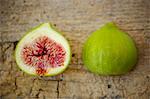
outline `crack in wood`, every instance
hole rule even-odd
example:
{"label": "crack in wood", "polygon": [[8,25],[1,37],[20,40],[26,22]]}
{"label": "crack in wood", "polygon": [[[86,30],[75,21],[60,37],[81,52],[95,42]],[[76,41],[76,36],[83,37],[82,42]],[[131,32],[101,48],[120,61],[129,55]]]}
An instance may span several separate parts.
{"label": "crack in wood", "polygon": [[6,48],[2,48],[2,52],[4,53],[11,47],[11,43],[9,44],[8,42],[8,46]]}
{"label": "crack in wood", "polygon": [[31,96],[33,89],[35,81],[35,79],[33,79],[33,84],[30,89],[29,94],[29,96]]}
{"label": "crack in wood", "polygon": [[18,43],[18,41],[14,41],[16,42],[13,42],[14,46],[14,49],[13,47],[14,51]]}
{"label": "crack in wood", "polygon": [[0,43],[2,55],[1,56],[2,63],[3,62],[5,61],[5,54],[7,50],[11,47],[11,43],[8,43],[8,45],[5,49],[4,46],[4,44]]}
{"label": "crack in wood", "polygon": [[57,99],[59,99],[59,81],[57,81]]}
{"label": "crack in wood", "polygon": [[4,55],[2,50],[3,48],[2,47],[2,43],[0,43],[0,55],[1,59],[0,57],[0,63],[4,62]]}
{"label": "crack in wood", "polygon": [[18,86],[17,85],[17,81],[16,83],[17,78],[15,76],[15,87],[14,92],[17,90]]}

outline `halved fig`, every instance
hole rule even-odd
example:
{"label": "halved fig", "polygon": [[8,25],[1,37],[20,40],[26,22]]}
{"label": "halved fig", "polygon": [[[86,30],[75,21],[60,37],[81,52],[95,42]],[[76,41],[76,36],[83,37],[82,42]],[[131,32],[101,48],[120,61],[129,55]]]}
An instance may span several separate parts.
{"label": "halved fig", "polygon": [[53,76],[62,73],[67,67],[70,61],[70,49],[69,45],[67,41],[61,34],[54,30],[50,24],[49,23],[45,23],[38,26],[27,33],[19,42],[16,47],[15,54],[15,58],[18,65],[20,69],[27,73],[32,75],[45,76]]}

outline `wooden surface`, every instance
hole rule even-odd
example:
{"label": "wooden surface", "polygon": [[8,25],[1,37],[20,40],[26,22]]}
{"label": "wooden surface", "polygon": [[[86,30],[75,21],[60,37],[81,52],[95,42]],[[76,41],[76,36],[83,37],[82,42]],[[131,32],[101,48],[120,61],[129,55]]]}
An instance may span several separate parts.
{"label": "wooden surface", "polygon": [[[0,0],[0,99],[58,99],[122,99],[150,99],[150,0]],[[15,47],[19,39],[24,35],[26,31],[35,26],[44,22],[50,22],[55,25],[57,29],[63,32],[65,37],[68,39],[72,49],[72,60],[70,64],[68,69],[61,75],[54,77],[45,77],[43,78],[30,76],[26,74],[19,70],[17,66],[13,56]],[[81,58],[82,45],[89,35],[90,33],[94,31],[100,27],[104,24],[111,21],[115,22],[122,30],[123,30],[129,33],[130,36],[135,40],[138,51],[139,57],[138,62],[134,70],[125,75],[119,76],[108,76],[106,77],[98,75],[95,75],[87,71],[84,67]]]}

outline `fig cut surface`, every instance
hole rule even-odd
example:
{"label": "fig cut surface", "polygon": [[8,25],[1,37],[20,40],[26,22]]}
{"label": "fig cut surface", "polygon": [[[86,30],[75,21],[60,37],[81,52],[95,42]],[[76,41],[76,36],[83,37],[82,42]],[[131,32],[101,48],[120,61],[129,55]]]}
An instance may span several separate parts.
{"label": "fig cut surface", "polygon": [[53,76],[62,73],[67,67],[70,61],[70,49],[69,45],[67,41],[61,34],[54,30],[54,28],[48,23],[44,23],[40,25],[26,33],[26,34],[19,42],[16,47],[15,54],[15,58],[18,65],[20,69],[27,73],[32,75],[43,76]]}

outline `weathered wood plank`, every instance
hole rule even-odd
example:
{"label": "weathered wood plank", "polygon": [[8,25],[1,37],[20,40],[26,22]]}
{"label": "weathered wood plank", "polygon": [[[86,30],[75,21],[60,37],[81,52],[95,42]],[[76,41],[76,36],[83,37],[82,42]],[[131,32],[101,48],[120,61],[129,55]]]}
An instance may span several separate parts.
{"label": "weathered wood plank", "polygon": [[31,0],[26,0],[24,4],[22,0],[13,0],[8,2],[7,0],[2,0],[4,1],[1,1],[3,5],[1,11],[1,18],[2,23],[0,26],[0,31],[2,34],[2,41],[18,41],[25,33],[28,29],[40,23],[45,22],[52,22],[52,23],[57,25],[58,29],[62,31],[66,36],[67,38],[75,40],[81,41],[81,39],[85,38],[84,35],[87,35],[98,28],[105,23],[109,21],[113,21],[119,24],[121,28],[126,29],[124,30],[146,29],[150,29],[148,22],[149,13],[148,8],[149,10],[149,5],[148,0],[123,0],[125,1],[119,0],[101,0],[87,1],[76,0],[78,1],[72,0],[60,0],[62,1],[56,0],[44,0],[43,2],[39,1]]}
{"label": "weathered wood plank", "polygon": [[85,99],[103,99],[104,96],[106,99],[131,99],[148,99],[149,97],[150,90],[148,89],[150,88],[149,83],[150,80],[149,75],[150,70],[144,71],[146,70],[139,70],[139,72],[137,72],[137,69],[123,76],[111,76],[107,77],[96,75],[93,74],[86,71],[78,70],[74,70],[70,69],[72,70],[67,70],[64,74],[64,80],[60,82],[59,83],[59,97],[64,98],[72,98],[70,97]]}
{"label": "weathered wood plank", "polygon": [[[71,98],[80,99],[145,99],[149,99],[150,97],[150,55],[150,10],[150,0],[10,0],[0,0],[0,66],[0,96],[5,99],[13,98],[30,99],[53,99],[57,98],[64,99],[73,99]],[[63,35],[68,39],[71,46],[72,52],[72,60],[66,72],[62,75],[54,77],[48,77],[41,78],[29,76],[18,69],[13,56],[15,46],[18,40],[31,28],[43,22],[50,22],[55,25],[58,30],[63,32]],[[109,21],[115,22],[120,28],[128,33],[134,40],[138,49],[139,56],[139,60],[135,69],[129,73],[125,75],[112,77],[113,76],[106,77],[93,74],[87,71],[83,64],[81,57],[82,53],[82,48],[83,44],[89,35],[94,31]]]}

